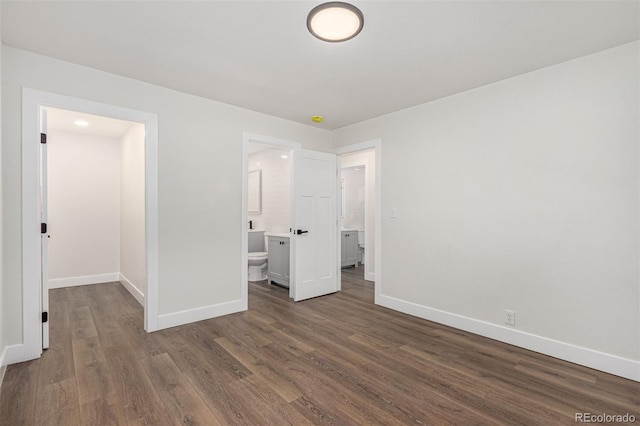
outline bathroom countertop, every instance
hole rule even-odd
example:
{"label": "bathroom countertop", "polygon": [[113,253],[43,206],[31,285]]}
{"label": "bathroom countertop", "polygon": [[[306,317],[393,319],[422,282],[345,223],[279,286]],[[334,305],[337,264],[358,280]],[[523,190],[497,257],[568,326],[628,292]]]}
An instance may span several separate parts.
{"label": "bathroom countertop", "polygon": [[286,238],[290,238],[290,234],[288,233],[279,233],[269,232],[265,232],[265,234],[264,235],[268,237],[277,237]]}

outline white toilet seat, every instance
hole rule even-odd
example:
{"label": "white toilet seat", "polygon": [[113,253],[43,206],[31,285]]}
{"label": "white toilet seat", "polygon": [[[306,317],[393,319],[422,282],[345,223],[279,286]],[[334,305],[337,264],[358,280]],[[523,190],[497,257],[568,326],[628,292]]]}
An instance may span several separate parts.
{"label": "white toilet seat", "polygon": [[266,252],[252,252],[248,253],[248,258],[251,259],[267,258],[268,257],[268,253]]}

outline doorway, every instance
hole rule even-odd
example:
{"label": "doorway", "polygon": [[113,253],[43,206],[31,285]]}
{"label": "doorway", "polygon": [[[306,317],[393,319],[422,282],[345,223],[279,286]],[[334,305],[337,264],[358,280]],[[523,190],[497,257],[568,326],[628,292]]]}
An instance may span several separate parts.
{"label": "doorway", "polygon": [[[334,151],[339,156],[339,169],[341,180],[345,184],[340,186],[341,210],[340,208],[342,234],[346,234],[352,239],[356,235],[358,253],[356,261],[362,264],[362,279],[374,283],[374,303],[378,304],[381,292],[382,281],[381,270],[381,175],[380,167],[381,149],[381,141],[377,139],[339,148]],[[354,264],[354,260],[342,254],[340,260],[350,264]]]}
{"label": "doorway", "polygon": [[46,260],[46,242],[48,229],[42,224],[43,198],[41,173],[43,162],[41,158],[41,147],[44,140],[41,136],[41,126],[46,126],[46,120],[41,122],[41,113],[48,109],[66,110],[140,123],[144,128],[144,254],[144,327],[147,332],[158,330],[157,285],[158,232],[157,227],[158,208],[157,195],[157,115],[65,96],[29,89],[23,89],[22,154],[22,215],[23,293],[23,333],[24,339],[23,360],[38,358],[42,352],[48,326],[46,310],[47,272],[43,265]]}
{"label": "doorway", "polygon": [[[290,236],[290,188],[291,177],[290,162],[292,150],[301,148],[301,143],[283,140],[255,134],[243,133],[242,172],[243,176],[242,195],[242,248],[241,297],[243,304],[243,309],[248,309],[248,259],[249,245],[248,240],[250,219],[252,231],[263,231],[267,234],[264,238],[264,246],[268,251],[268,239],[270,233]],[[263,169],[265,165],[285,187],[281,187],[281,192],[274,201],[281,204],[270,212],[264,210],[264,202]],[[256,179],[252,179],[252,185],[249,185],[249,172],[256,173]],[[289,296],[292,297],[291,289],[289,285]],[[280,214],[287,217],[274,217]],[[257,178],[259,170],[260,179]],[[256,187],[256,181],[260,186]],[[277,165],[279,159],[281,164]],[[290,252],[285,254],[290,256]]]}
{"label": "doorway", "polygon": [[[43,214],[42,222],[47,224],[46,234],[42,238],[43,311],[48,312],[47,296],[50,289],[112,282],[120,282],[139,303],[144,307],[145,281],[145,233],[144,124],[56,108],[43,107],[41,112],[46,144],[41,144],[42,155],[41,172],[42,191],[41,202]],[[47,328],[43,328],[43,348],[48,347]]]}
{"label": "doorway", "polygon": [[[272,260],[270,265],[289,265],[289,297],[295,301],[299,301],[339,291],[339,266],[337,262],[337,226],[336,167],[337,159],[335,154],[302,149],[300,143],[282,140],[248,133],[243,133],[242,182],[242,228],[241,299],[245,310],[248,306],[248,267],[249,204],[254,209],[261,204],[255,198],[256,189],[249,195],[249,149],[257,144],[289,152],[291,170],[289,175],[290,191],[290,218],[288,224],[281,225],[283,234],[278,237],[288,240],[288,253],[281,253],[278,249],[278,255],[288,255],[288,261],[283,262]],[[252,164],[252,185],[259,181],[255,174],[259,170]],[[256,265],[252,264],[252,280],[256,277]],[[252,256],[252,263],[256,263],[260,256]],[[268,228],[263,229],[267,234],[274,231]],[[268,257],[274,255],[270,247]],[[287,246],[286,242],[281,245],[286,250]],[[287,273],[281,271],[280,276]]]}

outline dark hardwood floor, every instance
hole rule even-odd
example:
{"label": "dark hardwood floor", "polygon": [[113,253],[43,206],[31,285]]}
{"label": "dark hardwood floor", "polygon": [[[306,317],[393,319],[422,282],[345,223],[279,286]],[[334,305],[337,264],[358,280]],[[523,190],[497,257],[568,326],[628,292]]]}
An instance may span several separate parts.
{"label": "dark hardwood floor", "polygon": [[119,283],[113,283],[51,290],[51,346],[40,359],[9,366],[0,391],[0,424],[5,425],[103,425],[111,424],[194,425],[415,424],[510,424],[533,425],[573,424],[576,412],[634,415],[640,421],[640,384],[382,308],[373,304],[373,284],[362,280],[362,268],[343,269],[343,292],[294,304],[288,298],[288,290],[265,283],[250,284],[249,311],[148,334],[142,330],[143,310]]}

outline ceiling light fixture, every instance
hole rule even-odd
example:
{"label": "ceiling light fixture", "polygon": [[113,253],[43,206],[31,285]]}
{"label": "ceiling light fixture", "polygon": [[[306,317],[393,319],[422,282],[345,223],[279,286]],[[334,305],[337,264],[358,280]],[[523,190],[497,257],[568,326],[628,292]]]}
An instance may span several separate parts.
{"label": "ceiling light fixture", "polygon": [[90,124],[87,121],[83,120],[75,120],[74,123],[77,126],[82,127],[86,127]]}
{"label": "ceiling light fixture", "polygon": [[359,34],[362,29],[364,24],[364,20],[362,12],[356,7],[348,3],[340,2],[327,2],[314,7],[309,13],[307,17],[307,27],[311,34],[321,40],[329,42],[341,42],[349,40]]}

